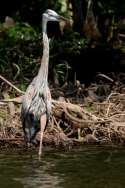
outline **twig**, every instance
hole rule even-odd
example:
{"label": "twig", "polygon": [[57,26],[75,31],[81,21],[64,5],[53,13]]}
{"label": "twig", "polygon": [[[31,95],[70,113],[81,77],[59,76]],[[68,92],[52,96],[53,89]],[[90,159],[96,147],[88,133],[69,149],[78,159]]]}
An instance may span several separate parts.
{"label": "twig", "polygon": [[119,95],[121,93],[110,93],[106,100],[106,101],[110,101],[108,100],[110,99],[112,95]]}
{"label": "twig", "polygon": [[24,92],[19,89],[15,86],[9,81],[2,76],[0,74],[0,79],[1,79],[13,88],[18,92],[22,94],[24,94]]}
{"label": "twig", "polygon": [[11,102],[22,103],[22,97],[24,96],[21,96],[19,97],[7,99],[1,99],[0,102],[5,104],[6,103]]}
{"label": "twig", "polygon": [[110,108],[111,107],[111,103],[109,103],[106,113],[106,117],[108,117]]}
{"label": "twig", "polygon": [[20,73],[20,69],[18,65],[14,63],[12,64],[17,68],[17,72],[15,76],[14,75],[14,80],[18,77]]}
{"label": "twig", "polygon": [[101,73],[96,76],[99,76],[105,78],[110,81],[113,82],[113,79],[112,79],[108,76],[104,74],[101,74]]}
{"label": "twig", "polygon": [[125,116],[125,114],[117,114],[110,116],[109,119],[112,119],[114,117],[121,116]]}
{"label": "twig", "polygon": [[92,124],[90,125],[94,124],[103,123],[111,122],[111,120],[100,120],[102,121],[98,120],[94,121],[96,120],[85,120],[77,118],[71,115],[68,111],[65,105],[63,106],[64,110],[64,111],[69,118],[74,121],[76,122],[74,123],[78,123],[74,125],[75,127],[82,128],[88,128],[88,125],[86,124]]}
{"label": "twig", "polygon": [[118,36],[121,37],[125,38],[125,34],[118,33]]}
{"label": "twig", "polygon": [[24,139],[22,138],[0,138],[0,141],[24,141]]}

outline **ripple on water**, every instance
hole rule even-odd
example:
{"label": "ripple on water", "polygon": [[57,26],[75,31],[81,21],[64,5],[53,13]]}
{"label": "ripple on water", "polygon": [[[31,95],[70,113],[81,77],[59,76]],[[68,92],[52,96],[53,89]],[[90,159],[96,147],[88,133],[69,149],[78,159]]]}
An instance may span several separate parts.
{"label": "ripple on water", "polygon": [[38,161],[38,158],[36,154],[32,154],[4,153],[0,154],[0,188],[61,188],[105,188],[124,188],[125,161],[125,152],[124,148],[111,148],[105,147],[107,148],[99,147],[86,147],[81,150],[76,150],[68,152],[54,152],[50,151],[44,152],[44,154],[41,161]]}

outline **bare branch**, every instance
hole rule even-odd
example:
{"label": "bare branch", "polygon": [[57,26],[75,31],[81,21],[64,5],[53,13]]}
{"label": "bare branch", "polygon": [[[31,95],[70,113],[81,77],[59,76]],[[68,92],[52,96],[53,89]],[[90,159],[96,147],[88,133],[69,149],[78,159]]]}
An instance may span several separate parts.
{"label": "bare branch", "polygon": [[22,94],[24,94],[24,92],[19,89],[15,86],[9,81],[2,76],[0,74],[0,79],[1,79],[13,88],[18,92]]}

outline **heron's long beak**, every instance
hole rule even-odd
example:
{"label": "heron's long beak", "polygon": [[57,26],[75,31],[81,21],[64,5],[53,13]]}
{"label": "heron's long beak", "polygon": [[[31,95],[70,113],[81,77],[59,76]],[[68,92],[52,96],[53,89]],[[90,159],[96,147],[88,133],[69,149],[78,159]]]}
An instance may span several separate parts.
{"label": "heron's long beak", "polygon": [[59,20],[58,18],[59,22],[60,30],[62,35],[63,35],[63,31],[66,25],[71,25],[70,22],[70,20],[69,19],[59,15]]}
{"label": "heron's long beak", "polygon": [[70,22],[70,20],[64,17],[59,15],[59,20],[62,21]]}

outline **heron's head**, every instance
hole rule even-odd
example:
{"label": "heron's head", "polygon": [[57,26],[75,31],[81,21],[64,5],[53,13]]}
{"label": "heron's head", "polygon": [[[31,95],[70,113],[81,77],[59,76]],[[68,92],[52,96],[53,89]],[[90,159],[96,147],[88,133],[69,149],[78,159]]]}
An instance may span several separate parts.
{"label": "heron's head", "polygon": [[52,21],[63,21],[61,20],[65,21],[68,21],[68,19],[63,17],[64,16],[62,16],[58,14],[54,11],[50,9],[48,9],[44,12],[46,13],[43,13],[43,20],[47,21],[45,22]]}

